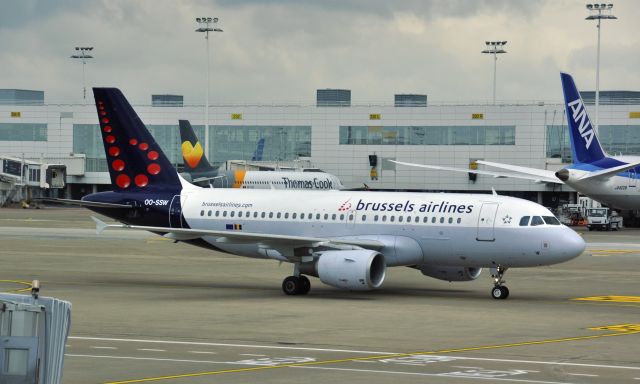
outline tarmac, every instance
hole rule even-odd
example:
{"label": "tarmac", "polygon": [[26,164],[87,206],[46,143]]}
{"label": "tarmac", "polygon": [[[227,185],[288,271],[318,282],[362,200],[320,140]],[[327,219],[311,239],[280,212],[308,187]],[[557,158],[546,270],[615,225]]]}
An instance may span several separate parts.
{"label": "tarmac", "polygon": [[485,382],[542,383],[640,383],[640,229],[625,229],[615,232],[590,232],[577,228],[589,245],[583,256],[566,263],[549,267],[512,269],[505,275],[511,294],[507,301],[490,298],[491,280],[486,270],[475,282],[450,283],[429,278],[410,268],[389,268],[383,288],[370,292],[351,292],[334,289],[311,277],[312,289],[307,296],[285,296],[281,290],[282,279],[291,274],[293,266],[223,254],[171,241],[147,232],[112,230],[96,235],[90,211],[82,209],[50,208],[36,210],[0,209],[0,292],[27,290],[32,279],[41,280],[41,294],[73,302],[71,335],[66,348],[64,384],[111,383],[317,383],[338,382],[361,383],[462,383]]}

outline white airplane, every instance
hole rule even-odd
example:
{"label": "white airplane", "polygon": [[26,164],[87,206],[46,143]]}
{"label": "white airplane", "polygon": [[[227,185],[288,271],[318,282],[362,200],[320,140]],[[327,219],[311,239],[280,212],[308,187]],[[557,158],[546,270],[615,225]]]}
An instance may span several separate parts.
{"label": "white airplane", "polygon": [[190,184],[180,177],[119,90],[112,88],[93,88],[113,190],[87,195],[78,203],[124,224],[106,224],[95,218],[97,233],[109,227],[150,231],[168,238],[236,255],[292,263],[294,274],[283,280],[282,289],[288,295],[306,294],[310,288],[309,276],[315,276],[330,286],[352,290],[369,290],[382,287],[387,267],[404,266],[417,269],[427,276],[448,281],[465,281],[477,279],[483,267],[490,268],[494,277],[493,298],[503,299],[510,295],[502,277],[508,268],[531,267],[560,263],[579,256],[585,248],[585,242],[578,234],[558,221],[549,210],[530,201],[492,194],[409,193],[341,191],[236,190],[203,188]]}
{"label": "white airplane", "polygon": [[392,161],[398,164],[437,170],[482,174],[497,177],[507,177],[531,180],[538,182],[561,184],[567,184],[579,192],[612,207],[622,209],[640,209],[640,187],[639,183],[640,165],[640,156],[610,156],[603,149],[587,113],[586,108],[571,76],[565,73],[561,73],[561,79],[562,83],[573,158],[573,164],[556,172],[547,170],[479,160],[476,163],[505,170],[510,172],[482,170],[473,170],[442,166],[418,164],[398,161]]}
{"label": "white airplane", "polygon": [[[181,175],[188,181],[194,184],[205,187],[225,188],[262,189],[318,189],[322,190],[333,189],[341,189],[345,188],[337,176],[322,171],[308,172],[286,171],[247,171],[243,170],[227,171],[217,169],[210,165],[202,147],[189,121],[185,120],[179,120],[181,139],[181,151],[183,156],[185,173]],[[264,145],[264,139],[260,139],[253,157],[259,161]]]}

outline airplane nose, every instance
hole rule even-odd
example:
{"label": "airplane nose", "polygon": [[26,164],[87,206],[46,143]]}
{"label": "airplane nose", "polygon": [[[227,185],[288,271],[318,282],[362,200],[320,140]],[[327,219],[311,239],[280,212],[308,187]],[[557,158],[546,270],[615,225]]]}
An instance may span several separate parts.
{"label": "airplane nose", "polygon": [[575,258],[581,255],[584,251],[586,247],[586,244],[584,240],[580,235],[570,228],[564,226],[563,231],[562,238],[560,239],[561,243],[561,256],[563,261],[567,261],[571,259]]}

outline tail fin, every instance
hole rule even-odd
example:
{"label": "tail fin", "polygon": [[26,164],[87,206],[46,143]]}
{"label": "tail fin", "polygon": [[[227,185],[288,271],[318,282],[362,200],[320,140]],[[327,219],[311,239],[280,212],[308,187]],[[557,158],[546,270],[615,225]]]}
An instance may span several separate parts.
{"label": "tail fin", "polygon": [[205,172],[216,171],[210,164],[207,159],[203,149],[189,121],[187,120],[179,120],[180,134],[182,143],[181,147],[183,159],[184,160],[185,172],[191,173],[192,172]]}
{"label": "tail fin", "polygon": [[261,161],[263,156],[264,146],[265,140],[266,139],[262,138],[258,141],[256,149],[253,155],[251,160],[254,161]]}
{"label": "tail fin", "polygon": [[119,89],[113,88],[93,88],[94,94],[111,181],[115,191],[164,188],[169,187],[181,187],[178,174],[157,143]]}
{"label": "tail fin", "polygon": [[571,145],[574,163],[591,163],[606,157],[606,153],[602,148],[600,144],[595,130],[587,113],[585,106],[572,78],[569,74],[561,73],[561,78],[563,89],[567,119],[569,127]]}

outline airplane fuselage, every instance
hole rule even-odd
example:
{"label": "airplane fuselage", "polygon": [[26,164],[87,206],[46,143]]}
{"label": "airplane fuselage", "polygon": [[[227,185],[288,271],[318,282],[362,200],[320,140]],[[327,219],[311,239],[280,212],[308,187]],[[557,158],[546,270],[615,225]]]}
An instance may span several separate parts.
{"label": "airplane fuselage", "polygon": [[[558,224],[520,225],[524,216],[546,218],[551,221],[554,216],[547,209],[529,201],[504,196],[476,194],[410,193],[320,191],[237,191],[225,189],[189,188],[179,193],[153,197],[134,203],[140,207],[137,217],[113,217],[129,224],[144,225],[164,223],[169,227],[213,230],[235,232],[261,233],[345,239],[351,238],[376,240],[386,244],[381,251],[388,266],[437,265],[471,267],[527,267],[553,264],[568,260],[579,255],[584,247],[584,242],[573,230]],[[241,256],[289,261],[303,250],[263,246],[259,241],[235,243],[216,236],[206,236],[202,238],[213,248]],[[102,195],[101,201],[132,204],[133,194],[125,197],[122,193],[105,192],[91,196]],[[113,216],[113,211],[95,210]]]}

